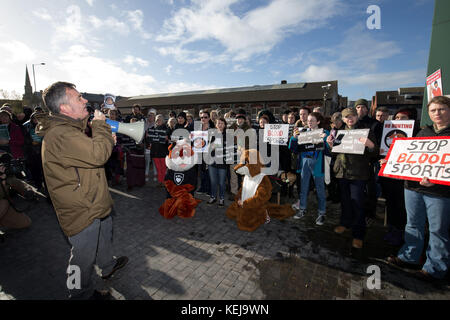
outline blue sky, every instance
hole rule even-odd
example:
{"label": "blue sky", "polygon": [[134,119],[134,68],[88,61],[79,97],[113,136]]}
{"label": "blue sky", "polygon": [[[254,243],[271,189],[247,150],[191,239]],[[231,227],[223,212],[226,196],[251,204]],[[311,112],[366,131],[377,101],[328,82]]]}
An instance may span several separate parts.
{"label": "blue sky", "polygon": [[[0,89],[23,93],[25,64],[29,69],[33,85],[32,64],[44,62],[46,66],[35,66],[37,90],[42,90],[55,81],[69,81],[75,83],[81,92],[104,93],[108,92],[123,96],[257,85],[277,84],[284,79],[290,83],[335,80],[339,80],[339,93],[353,100],[363,97],[369,99],[378,91],[410,86],[423,86],[425,82],[434,6],[434,0],[251,0],[190,0],[114,1],[110,0],[48,1],[2,0],[0,14]],[[370,15],[366,11],[370,5],[378,5],[381,10],[381,30],[370,30],[365,23]]]}

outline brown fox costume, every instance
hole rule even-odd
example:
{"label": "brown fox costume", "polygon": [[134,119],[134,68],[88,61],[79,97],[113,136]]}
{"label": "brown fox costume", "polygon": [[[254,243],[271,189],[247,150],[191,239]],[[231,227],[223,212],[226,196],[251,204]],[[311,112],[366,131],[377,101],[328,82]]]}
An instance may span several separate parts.
{"label": "brown fox costume", "polygon": [[276,218],[281,220],[291,216],[295,213],[289,204],[285,205],[280,205],[269,203],[272,193],[272,185],[269,178],[265,172],[264,167],[261,163],[259,152],[253,149],[243,151],[241,159],[241,163],[234,167],[237,174],[244,175],[242,186],[239,190],[234,201],[226,211],[227,217],[236,221],[239,229],[250,232],[256,230],[260,225],[264,224],[269,217]]}

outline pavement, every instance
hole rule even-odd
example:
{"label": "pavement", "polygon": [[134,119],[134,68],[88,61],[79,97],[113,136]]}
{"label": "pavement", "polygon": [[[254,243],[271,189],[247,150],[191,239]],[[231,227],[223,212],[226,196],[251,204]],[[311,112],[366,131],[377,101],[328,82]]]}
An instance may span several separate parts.
{"label": "pavement", "polygon": [[[450,300],[450,287],[447,281],[434,286],[414,278],[409,272],[392,267],[384,262],[385,258],[399,249],[388,245],[382,240],[387,228],[383,224],[383,206],[378,207],[378,218],[368,230],[364,250],[364,258],[356,259],[350,254],[351,234],[337,235],[333,231],[339,220],[339,204],[327,203],[327,217],[324,226],[316,226],[316,202],[314,194],[310,193],[308,213],[300,220],[288,219],[281,221],[275,219],[251,233],[239,230],[235,222],[225,217],[226,206],[231,203],[227,200],[225,208],[206,204],[207,197],[203,194],[197,197],[202,200],[193,218],[165,220],[157,211],[165,197],[165,191],[152,181],[145,186],[127,191],[125,184],[110,189],[115,202],[114,229],[114,250],[116,256],[125,255],[129,257],[129,264],[104,283],[117,300],[341,300]],[[30,216],[33,222],[29,229],[7,232],[0,242],[0,300],[63,300],[67,298],[66,272],[70,251],[70,246],[60,228],[52,206],[43,199],[31,203],[16,197],[13,201]],[[378,274],[372,270],[379,271],[379,283],[374,277]]]}

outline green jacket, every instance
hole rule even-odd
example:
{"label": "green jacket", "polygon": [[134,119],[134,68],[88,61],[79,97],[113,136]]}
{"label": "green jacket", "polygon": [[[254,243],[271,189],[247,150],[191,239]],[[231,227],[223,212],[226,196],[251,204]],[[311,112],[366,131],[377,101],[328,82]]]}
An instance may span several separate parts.
{"label": "green jacket", "polygon": [[88,137],[84,132],[86,128],[88,119],[80,120],[75,120],[63,115],[42,114],[37,117],[39,122],[36,128],[36,132],[43,137],[42,154],[43,169],[48,190],[61,227],[65,234],[70,237],[77,234],[87,227],[96,219],[103,218],[109,215],[112,209],[113,202],[109,192],[105,174],[104,165],[111,155],[114,144],[110,127],[105,121],[92,121],[92,138]]}
{"label": "green jacket", "polygon": [[[379,148],[374,132],[370,130],[368,137],[376,146],[371,150],[366,147],[363,155],[338,153],[334,165],[333,170],[335,174],[336,178],[342,178],[352,180],[368,180],[371,175],[371,170],[373,170],[373,166],[371,164],[376,158],[379,154]],[[354,129],[368,129],[368,127],[358,121]],[[344,130],[351,130],[346,125]]]}

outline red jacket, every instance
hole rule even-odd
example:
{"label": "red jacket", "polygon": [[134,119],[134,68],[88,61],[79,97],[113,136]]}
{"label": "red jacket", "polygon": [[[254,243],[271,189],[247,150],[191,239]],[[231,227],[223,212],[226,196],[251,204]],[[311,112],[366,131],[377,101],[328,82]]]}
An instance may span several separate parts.
{"label": "red jacket", "polygon": [[10,139],[9,144],[12,156],[16,159],[23,158],[24,158],[24,153],[23,148],[25,140],[24,137],[23,133],[20,127],[16,124],[12,122],[9,125],[9,129]]}

